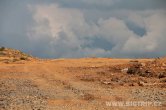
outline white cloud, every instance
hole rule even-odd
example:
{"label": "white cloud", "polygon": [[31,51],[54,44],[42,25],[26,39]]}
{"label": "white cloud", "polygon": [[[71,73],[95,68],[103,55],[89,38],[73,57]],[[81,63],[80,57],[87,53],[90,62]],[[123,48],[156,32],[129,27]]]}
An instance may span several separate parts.
{"label": "white cloud", "polygon": [[[146,31],[147,31],[145,35],[141,37],[130,37],[126,43],[123,48],[124,51],[128,52],[128,54],[136,53],[146,53],[151,52],[155,54],[163,53],[161,52],[166,50],[165,48],[164,50],[165,44],[163,41],[166,41],[165,34],[166,36],[166,24],[165,20],[166,16],[161,10],[162,13],[157,13],[154,11],[150,16],[142,17],[142,21],[144,21],[144,26]],[[142,25],[141,22],[140,24]]]}
{"label": "white cloud", "polygon": [[[140,55],[146,53],[155,53],[161,51],[165,51],[165,45],[166,37],[165,39],[166,31],[165,15],[162,10],[158,11],[141,11],[135,12],[131,10],[125,12],[125,16],[119,17],[120,11],[113,16],[108,19],[103,19],[102,17],[98,18],[98,22],[96,24],[95,22],[91,23],[87,22],[83,12],[77,9],[60,7],[56,4],[50,5],[44,5],[28,6],[32,10],[35,23],[35,26],[28,32],[29,38],[33,39],[35,35],[35,40],[48,39],[47,44],[51,52],[50,54],[57,57],[80,57],[92,55],[101,56],[127,57],[132,57],[137,54]],[[110,51],[103,48],[96,47],[92,48],[86,45],[93,43],[89,41],[96,37],[107,40],[110,44]],[[137,26],[145,28],[146,34],[142,36],[140,36],[133,32],[133,30],[130,30],[126,24],[126,21],[136,24]],[[127,13],[128,17],[123,19],[121,18],[126,17]],[[88,2],[93,2],[92,0]],[[152,56],[154,55],[149,55]]]}

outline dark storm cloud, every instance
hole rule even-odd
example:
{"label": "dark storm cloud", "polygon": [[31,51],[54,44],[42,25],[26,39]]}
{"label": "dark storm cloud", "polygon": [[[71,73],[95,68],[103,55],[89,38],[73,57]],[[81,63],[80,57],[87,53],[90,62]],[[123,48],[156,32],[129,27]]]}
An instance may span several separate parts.
{"label": "dark storm cloud", "polygon": [[105,10],[110,10],[108,11],[115,9],[127,9],[138,10],[155,9],[160,9],[165,8],[165,4],[166,4],[165,0],[101,0],[103,1],[99,0],[57,0],[58,3],[65,7],[76,8],[84,9],[88,9]]}
{"label": "dark storm cloud", "polygon": [[165,46],[166,38],[165,39],[166,31],[166,24],[165,20],[166,16],[165,9],[165,0],[97,0],[0,0],[0,46],[5,46],[15,48],[31,54],[37,56],[46,58],[73,57],[97,56],[100,57],[151,57],[162,56],[166,54]]}

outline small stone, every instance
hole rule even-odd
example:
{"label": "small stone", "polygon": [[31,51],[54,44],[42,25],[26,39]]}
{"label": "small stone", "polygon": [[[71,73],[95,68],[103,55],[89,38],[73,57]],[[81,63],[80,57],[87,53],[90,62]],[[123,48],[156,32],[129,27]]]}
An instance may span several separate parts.
{"label": "small stone", "polygon": [[138,83],[139,86],[144,86],[144,82],[140,81]]}
{"label": "small stone", "polygon": [[112,82],[108,82],[104,81],[106,82],[102,82],[103,84],[110,85],[111,83]]}
{"label": "small stone", "polygon": [[128,69],[129,68],[125,68],[120,71],[122,72],[127,73]]}

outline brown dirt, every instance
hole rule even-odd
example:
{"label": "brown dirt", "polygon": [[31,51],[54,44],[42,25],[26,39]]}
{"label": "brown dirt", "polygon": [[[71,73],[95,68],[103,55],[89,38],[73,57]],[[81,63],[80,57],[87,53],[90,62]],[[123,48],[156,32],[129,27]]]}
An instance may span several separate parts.
{"label": "brown dirt", "polygon": [[[141,71],[139,66],[139,72],[128,74],[126,71],[136,65],[132,59],[122,59],[100,58],[83,58],[81,59],[65,59],[43,60],[35,59],[12,62],[6,63],[0,60],[0,110],[115,110],[127,110],[129,109],[140,110],[144,109],[149,110],[162,110],[166,109],[166,83],[165,76],[159,77],[160,74],[165,72],[165,64],[166,60],[164,58],[160,59],[137,59],[138,62],[142,64]],[[119,107],[107,106],[105,103],[109,101],[148,101],[153,102],[158,101],[162,103],[162,106],[158,107],[152,107],[154,106],[146,107]],[[143,76],[139,74],[145,70],[151,71],[152,76]],[[7,60],[10,57],[6,57]]]}

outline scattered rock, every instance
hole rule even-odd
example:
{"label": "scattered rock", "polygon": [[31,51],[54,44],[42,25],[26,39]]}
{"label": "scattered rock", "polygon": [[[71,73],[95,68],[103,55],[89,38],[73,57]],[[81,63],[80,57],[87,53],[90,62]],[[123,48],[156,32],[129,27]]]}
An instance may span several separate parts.
{"label": "scattered rock", "polygon": [[129,86],[135,86],[134,83],[129,83]]}
{"label": "scattered rock", "polygon": [[96,98],[91,94],[87,93],[83,93],[81,96],[82,99],[85,100],[89,100],[87,101],[91,100],[94,100]]}
{"label": "scattered rock", "polygon": [[165,91],[161,89],[148,87],[146,88],[141,88],[135,89],[135,88],[131,90],[131,95],[132,93],[133,98],[136,98],[140,100],[153,102],[158,101],[164,104],[166,102],[166,98],[163,97],[166,97],[166,91]]}
{"label": "scattered rock", "polygon": [[105,81],[103,82],[102,83],[102,84],[109,85],[113,83]]}
{"label": "scattered rock", "polygon": [[145,63],[141,63],[137,61],[132,61],[132,62],[128,69],[127,73],[129,74],[138,75],[144,77],[155,77],[162,78],[166,77],[165,72],[164,72],[166,69],[164,66],[163,68],[163,63],[161,63],[160,59],[155,59],[154,61],[150,61]]}
{"label": "scattered rock", "polygon": [[1,78],[0,83],[0,108],[4,108],[1,110],[13,110],[13,106],[15,109],[26,109],[31,110],[29,109],[41,110],[45,110],[46,108],[46,103],[47,105],[46,97],[50,94],[45,93],[41,90],[29,80],[23,79],[6,79],[2,80]]}
{"label": "scattered rock", "polygon": [[144,86],[144,82],[140,81],[138,83],[139,86]]}
{"label": "scattered rock", "polygon": [[114,77],[110,80],[114,82],[119,82],[121,80],[117,77]]}
{"label": "scattered rock", "polygon": [[126,73],[127,73],[127,72],[129,69],[130,68],[125,68],[120,71]]}
{"label": "scattered rock", "polygon": [[166,83],[166,78],[163,78],[159,81],[162,83]]}
{"label": "scattered rock", "polygon": [[159,79],[164,78],[166,77],[166,72],[161,72],[163,73],[159,73],[158,77]]}

